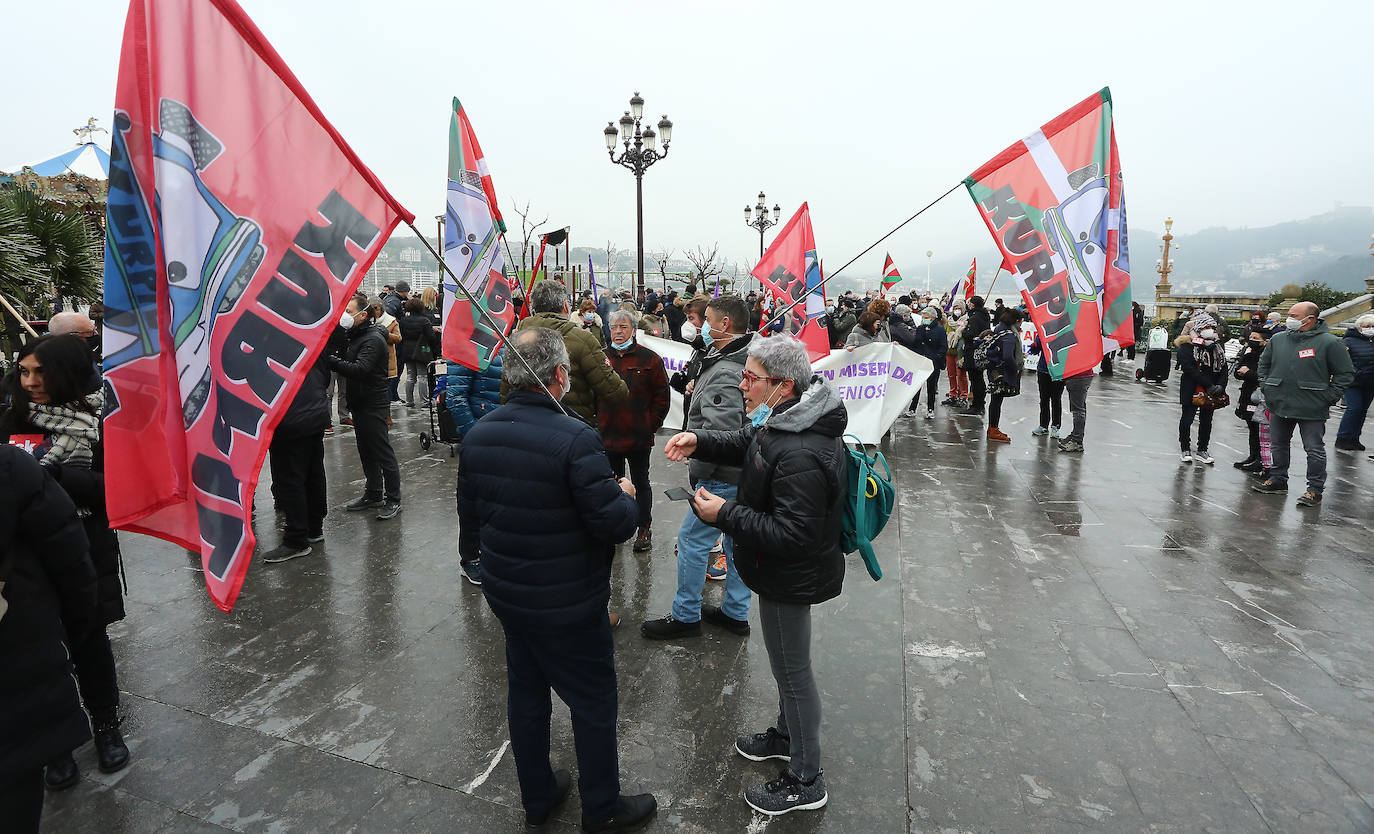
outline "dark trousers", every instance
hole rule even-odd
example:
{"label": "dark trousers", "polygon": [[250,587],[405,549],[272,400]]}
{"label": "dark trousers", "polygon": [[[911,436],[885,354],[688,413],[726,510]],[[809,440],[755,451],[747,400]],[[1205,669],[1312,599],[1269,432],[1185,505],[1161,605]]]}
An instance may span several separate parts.
{"label": "dark trousers", "polygon": [[1308,489],[1319,494],[1323,491],[1327,475],[1326,468],[1327,457],[1324,442],[1326,420],[1296,420],[1284,418],[1271,412],[1270,425],[1273,464],[1270,470],[1271,480],[1282,483],[1287,483],[1291,452],[1291,440],[1295,429],[1299,431],[1307,459],[1306,475]]}
{"label": "dark trousers", "polygon": [[1257,461],[1261,459],[1260,432],[1260,424],[1250,419],[1247,424],[1249,439],[1248,450],[1249,454],[1247,459]]}
{"label": "dark trousers", "polygon": [[85,639],[68,647],[75,669],[80,692],[85,708],[93,718],[112,717],[119,704],[119,693],[115,660],[106,627],[102,625],[91,629]]}
{"label": "dark trousers", "polygon": [[1367,414],[1374,397],[1374,388],[1351,385],[1345,389],[1343,396],[1346,408],[1337,430],[1337,440],[1358,443]]}
{"label": "dark trousers", "polygon": [[1005,396],[998,394],[993,394],[990,399],[988,410],[987,424],[989,428],[998,428],[999,424],[1002,405]]}
{"label": "dark trousers", "polygon": [[279,509],[285,514],[286,522],[282,539],[283,545],[304,546],[308,536],[320,534],[327,511],[327,498],[323,440],[323,432],[302,437],[274,438],[270,448],[270,469],[273,481],[273,492]]}
{"label": "dark trousers", "polygon": [[651,525],[653,496],[649,473],[651,448],[620,453],[607,451],[607,456],[616,478],[624,477],[628,466],[630,480],[636,491],[636,501],[639,511],[639,526],[646,529]]}
{"label": "dark trousers", "polygon": [[[927,410],[933,411],[936,403],[936,397],[938,393],[939,373],[934,370],[925,382],[925,390],[927,402]],[[920,389],[918,388],[916,394],[913,398],[908,410],[916,413],[920,399]]]}
{"label": "dark trousers", "polygon": [[1092,375],[1064,380],[1065,389],[1069,397],[1070,411],[1073,418],[1073,425],[1070,437],[1082,443],[1085,433],[1087,409],[1086,402],[1087,394],[1093,380]]}
{"label": "dark trousers", "polygon": [[1196,414],[1199,423],[1197,448],[1199,452],[1207,452],[1212,425],[1213,409],[1202,408],[1190,402],[1182,406],[1182,412],[1179,423],[1179,441],[1181,451],[1187,451],[1191,449],[1191,428]]}
{"label": "dark trousers", "polygon": [[1062,397],[1065,387],[1064,380],[1056,380],[1048,373],[1036,373],[1039,396],[1039,427],[1058,427],[1062,425]]}
{"label": "dark trousers", "polygon": [[813,780],[821,771],[820,733],[822,705],[811,662],[811,628],[810,605],[783,603],[760,597],[758,607],[761,628],[771,668],[779,692],[779,713],[775,723],[776,729],[789,739],[790,770],[804,781]]}
{"label": "dark trousers", "polygon": [[976,410],[980,411],[986,406],[986,383],[983,371],[970,370],[968,374],[970,386],[970,408]]}
{"label": "dark trousers", "polygon": [[616,737],[618,697],[611,630],[608,617],[603,612],[595,624],[585,628],[543,632],[516,631],[504,622],[508,679],[508,723],[524,810],[531,817],[547,816],[554,796],[555,782],[550,757],[551,688],[570,709],[577,763],[578,782],[584,823],[602,822],[613,816],[620,791]]}
{"label": "dark trousers", "polygon": [[389,501],[401,501],[400,473],[396,457],[389,441],[389,429],[387,423],[389,413],[387,409],[354,409],[353,414],[355,439],[366,480],[365,495],[373,499],[385,497]]}
{"label": "dark trousers", "polygon": [[41,767],[19,776],[8,777],[0,781],[0,821],[3,821],[4,830],[16,834],[37,834],[40,829],[40,822],[44,799],[43,769]]}

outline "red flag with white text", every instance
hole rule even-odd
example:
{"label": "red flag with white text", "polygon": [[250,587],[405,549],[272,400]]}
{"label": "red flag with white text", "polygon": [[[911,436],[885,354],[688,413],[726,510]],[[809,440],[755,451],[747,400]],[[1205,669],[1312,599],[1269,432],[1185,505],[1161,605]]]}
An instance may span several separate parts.
{"label": "red flag with white text", "polygon": [[826,329],[820,326],[818,320],[825,312],[824,288],[807,203],[803,203],[777,236],[751,273],[782,308],[795,303],[785,316],[784,330],[805,342],[811,361],[830,355],[830,346]]}
{"label": "red flag with white text", "polygon": [[233,0],[132,0],[126,21],[117,86],[107,212],[103,347],[107,396],[104,435],[107,506],[112,527],[158,536],[198,553],[214,604],[228,612],[238,596],[256,544],[251,522],[254,491],[274,429],[333,331],[345,304],[399,220],[414,220],[345,143],[255,25]]}

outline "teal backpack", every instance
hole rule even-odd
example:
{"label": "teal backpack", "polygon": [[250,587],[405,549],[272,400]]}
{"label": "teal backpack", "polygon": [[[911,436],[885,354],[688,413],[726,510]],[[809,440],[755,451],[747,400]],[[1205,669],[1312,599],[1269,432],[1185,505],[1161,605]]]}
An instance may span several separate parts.
{"label": "teal backpack", "polygon": [[[853,435],[846,435],[846,440],[852,439],[858,448],[848,448],[847,483],[849,500],[845,506],[840,538],[840,547],[846,554],[860,551],[870,577],[875,581],[882,579],[882,572],[871,542],[881,533],[891,514],[895,500],[895,490],[891,482],[891,471],[882,453],[875,450],[874,456],[869,456],[859,438]],[[879,473],[877,466],[880,462],[885,474]]]}

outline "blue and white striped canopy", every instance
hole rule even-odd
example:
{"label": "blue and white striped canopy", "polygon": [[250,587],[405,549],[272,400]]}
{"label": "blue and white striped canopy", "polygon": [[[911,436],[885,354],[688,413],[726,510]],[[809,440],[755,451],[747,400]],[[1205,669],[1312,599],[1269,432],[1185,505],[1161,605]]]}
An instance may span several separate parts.
{"label": "blue and white striped canopy", "polygon": [[[110,155],[94,143],[86,143],[45,161],[30,164],[35,173],[41,176],[53,176],[70,172],[79,174],[95,179],[109,179]],[[18,173],[24,166],[20,165],[12,168],[2,169],[10,173]]]}

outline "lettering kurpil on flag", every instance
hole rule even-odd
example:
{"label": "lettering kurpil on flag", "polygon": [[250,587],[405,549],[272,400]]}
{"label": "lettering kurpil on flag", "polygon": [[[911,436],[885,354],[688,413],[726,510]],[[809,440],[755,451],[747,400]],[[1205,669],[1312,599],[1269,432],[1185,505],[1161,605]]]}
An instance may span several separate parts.
{"label": "lettering kurpil on flag", "polygon": [[108,513],[113,527],[157,536],[199,553],[210,596],[226,612],[234,605],[256,545],[251,523],[253,495],[273,431],[339,319],[340,312],[399,219],[413,219],[353,153],[250,19],[233,0],[132,0],[126,20],[117,87],[112,142],[104,287],[104,370],[107,392],[104,437]]}
{"label": "lettering kurpil on flag", "polygon": [[1115,140],[1110,93],[1106,87],[1011,146],[964,180],[1020,291],[1044,345],[1051,375],[1057,380],[1086,371],[1100,362],[1104,352],[1133,344],[1126,215],[1122,176]]}
{"label": "lettering kurpil on flag", "polygon": [[804,342],[812,362],[829,354],[830,348],[826,329],[820,326],[819,318],[826,312],[822,273],[819,265],[807,202],[803,203],[779,233],[751,273],[780,308],[795,303],[784,318],[784,330]]}
{"label": "lettering kurpil on flag", "polygon": [[[477,371],[486,370],[515,319],[512,282],[505,274],[502,238],[505,228],[486,161],[462,104],[454,97],[450,122],[447,189],[443,255],[448,270],[441,276],[445,291],[444,300],[442,351],[445,358]],[[482,314],[484,309],[501,328],[498,332]],[[456,287],[455,275],[474,301]]]}

